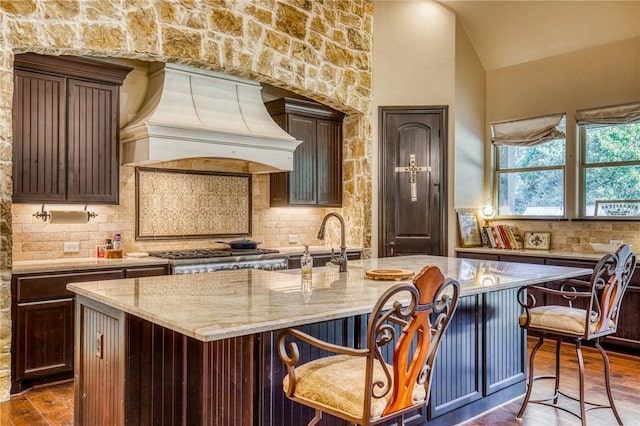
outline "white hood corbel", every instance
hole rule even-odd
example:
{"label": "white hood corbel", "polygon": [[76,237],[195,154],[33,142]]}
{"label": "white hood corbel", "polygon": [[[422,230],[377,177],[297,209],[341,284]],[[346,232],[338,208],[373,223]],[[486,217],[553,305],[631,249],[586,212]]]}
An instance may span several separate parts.
{"label": "white hood corbel", "polygon": [[261,88],[257,82],[207,70],[167,63],[155,65],[150,69],[149,86],[145,102],[135,118],[121,130],[122,156],[124,165],[139,165],[190,158],[222,158],[248,161],[257,165],[252,171],[263,172],[293,169],[293,152],[300,142],[287,133],[275,123],[265,108],[260,94]]}

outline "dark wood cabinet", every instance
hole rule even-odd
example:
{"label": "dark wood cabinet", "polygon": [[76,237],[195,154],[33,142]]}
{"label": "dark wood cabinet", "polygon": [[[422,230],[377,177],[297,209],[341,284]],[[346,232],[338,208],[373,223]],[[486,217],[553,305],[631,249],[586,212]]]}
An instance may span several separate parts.
{"label": "dark wood cabinet", "polygon": [[[640,265],[637,265],[622,302],[617,331],[615,335],[608,336],[602,339],[603,346],[624,352],[635,354],[640,350],[640,305]],[[595,268],[597,260],[554,258],[550,257],[524,256],[509,254],[467,252],[457,251],[457,257],[486,260],[505,261],[525,263],[532,263],[583,268]],[[566,304],[566,302],[555,296],[533,290],[533,295],[540,304]],[[586,309],[585,301],[574,303],[575,307]],[[590,275],[578,278],[586,281],[590,281]]]}
{"label": "dark wood cabinet", "polygon": [[131,268],[126,268],[124,271],[124,278],[135,278],[155,276],[169,275],[169,269],[168,265],[158,265],[156,266],[147,266]]}
{"label": "dark wood cabinet", "polygon": [[344,114],[318,103],[290,98],[283,98],[265,103],[267,108],[275,121],[287,132],[303,142],[295,149],[293,171],[270,174],[270,196],[271,206],[295,205],[300,206],[341,206],[342,200],[342,122]]}
{"label": "dark wood cabinet", "polygon": [[127,74],[132,68],[86,58],[46,56],[28,53],[15,56],[14,65],[13,132],[14,137],[13,150],[14,202],[52,202],[118,204],[119,170],[119,87]]}
{"label": "dark wood cabinet", "polygon": [[74,304],[72,298],[42,302],[33,302],[18,304],[16,311],[16,329],[21,331],[16,337],[15,353],[16,361],[16,380],[27,380],[73,372],[73,326]]}
{"label": "dark wood cabinet", "polygon": [[34,385],[73,377],[74,365],[74,306],[75,294],[66,289],[67,283],[163,275],[168,274],[168,265],[149,265],[132,267],[75,272],[71,271],[50,273],[18,274],[12,276],[12,362],[12,393],[20,392]]}

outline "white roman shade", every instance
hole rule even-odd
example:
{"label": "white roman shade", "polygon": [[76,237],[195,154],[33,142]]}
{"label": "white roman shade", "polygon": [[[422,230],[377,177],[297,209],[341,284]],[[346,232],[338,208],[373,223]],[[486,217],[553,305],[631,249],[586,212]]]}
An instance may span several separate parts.
{"label": "white roman shade", "polygon": [[564,138],[565,133],[559,128],[566,114],[551,115],[533,118],[500,122],[495,122],[490,124],[492,133],[491,140],[494,145],[499,146],[507,145],[516,146],[533,146],[556,139]]}
{"label": "white roman shade", "polygon": [[578,125],[602,124],[606,125],[627,124],[640,121],[640,102],[628,104],[579,110],[576,113],[576,121]]}

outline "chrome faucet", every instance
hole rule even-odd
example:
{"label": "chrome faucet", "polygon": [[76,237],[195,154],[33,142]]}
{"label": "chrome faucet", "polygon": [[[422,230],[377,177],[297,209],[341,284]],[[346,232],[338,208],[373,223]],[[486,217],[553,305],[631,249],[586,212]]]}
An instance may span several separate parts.
{"label": "chrome faucet", "polygon": [[341,240],[340,253],[336,257],[332,248],[330,263],[335,264],[339,266],[339,272],[347,272],[347,258],[345,236],[345,223],[343,218],[339,214],[331,212],[324,217],[319,231],[316,239],[324,240],[325,236],[325,226],[327,221],[330,217],[334,217],[340,222],[341,230]]}

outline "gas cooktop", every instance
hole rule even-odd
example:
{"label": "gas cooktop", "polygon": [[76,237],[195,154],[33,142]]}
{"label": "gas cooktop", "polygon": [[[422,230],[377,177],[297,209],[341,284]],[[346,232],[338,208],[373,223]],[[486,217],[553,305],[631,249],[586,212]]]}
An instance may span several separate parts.
{"label": "gas cooktop", "polygon": [[175,260],[200,259],[220,258],[221,257],[252,256],[257,255],[278,253],[278,250],[272,249],[267,249],[258,248],[254,249],[203,249],[181,250],[175,250],[150,252],[151,256]]}

